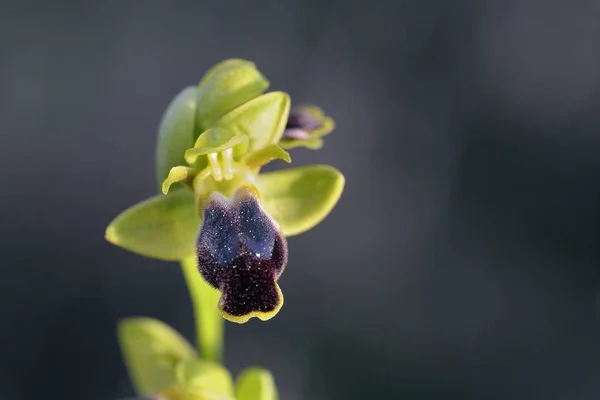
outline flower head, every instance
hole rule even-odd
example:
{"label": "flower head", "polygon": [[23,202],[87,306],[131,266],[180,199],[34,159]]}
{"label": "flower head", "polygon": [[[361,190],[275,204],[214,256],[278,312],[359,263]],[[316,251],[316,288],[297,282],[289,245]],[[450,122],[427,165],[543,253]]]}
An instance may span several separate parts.
{"label": "flower head", "polygon": [[269,83],[250,61],[234,59],[217,64],[202,79],[197,87],[186,88],[173,100],[164,116],[159,129],[156,158],[156,172],[161,194],[130,207],[114,219],[107,228],[106,237],[111,243],[145,256],[171,261],[183,260],[195,254],[201,276],[213,287],[221,292],[219,307],[222,316],[230,321],[242,323],[253,317],[265,320],[274,316],[283,305],[283,296],[277,282],[287,263],[287,245],[285,237],[302,233],[315,226],[329,214],[341,196],[344,184],[344,176],[334,167],[319,165],[262,173],[261,167],[274,160],[292,161],[285,148],[301,146],[316,148],[322,147],[322,136],[333,130],[333,121],[314,106],[302,106],[290,112],[290,99],[286,93],[277,91],[264,93]]}

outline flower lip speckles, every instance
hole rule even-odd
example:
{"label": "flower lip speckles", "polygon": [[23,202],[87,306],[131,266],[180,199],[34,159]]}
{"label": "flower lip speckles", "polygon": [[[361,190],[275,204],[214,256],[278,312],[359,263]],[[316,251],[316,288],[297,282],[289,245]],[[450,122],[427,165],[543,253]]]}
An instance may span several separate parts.
{"label": "flower lip speckles", "polygon": [[204,219],[197,241],[197,253],[200,272],[209,284],[221,291],[220,308],[223,317],[233,322],[243,323],[252,317],[257,317],[263,320],[271,319],[279,310],[283,303],[283,297],[280,289],[276,282],[283,271],[287,262],[287,243],[278,226],[270,216],[263,211],[255,191],[249,187],[245,186],[238,189],[231,201],[216,191],[211,195],[203,211]]}

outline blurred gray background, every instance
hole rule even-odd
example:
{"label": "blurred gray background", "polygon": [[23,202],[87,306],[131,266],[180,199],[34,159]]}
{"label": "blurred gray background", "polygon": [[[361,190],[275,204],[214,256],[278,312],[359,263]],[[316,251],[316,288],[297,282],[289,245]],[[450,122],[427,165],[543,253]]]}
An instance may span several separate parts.
{"label": "blurred gray background", "polygon": [[0,1],[0,223],[0,399],[110,400],[133,394],[115,340],[115,322],[123,316],[144,315],[160,318],[193,338],[192,310],[178,265],[141,258],[105,243],[104,226],[124,208],[155,193],[153,161],[156,127],[168,102],[184,85],[195,84],[212,64],[229,57],[252,59],[272,82],[272,89],[287,90],[295,102],[316,102],[337,120],[337,128],[322,151],[294,150],[294,164],[328,163],[345,172],[348,186],[337,208],[318,228],[290,240],[290,261],[280,283],[286,297],[285,307],[273,321],[226,326],[226,365],[235,373],[252,364],[272,369],[283,399],[544,399],[591,400],[600,396],[600,2],[571,0],[469,1],[418,0],[138,1]]}

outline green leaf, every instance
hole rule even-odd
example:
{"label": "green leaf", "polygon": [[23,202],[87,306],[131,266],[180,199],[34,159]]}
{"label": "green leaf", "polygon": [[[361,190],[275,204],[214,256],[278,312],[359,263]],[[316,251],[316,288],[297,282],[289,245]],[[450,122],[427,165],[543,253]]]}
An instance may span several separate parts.
{"label": "green leaf", "polygon": [[252,62],[239,59],[230,59],[219,63],[206,73],[198,85],[197,94],[198,107],[197,112],[199,127],[204,130],[211,127],[214,121],[231,110],[258,96],[268,88],[269,83]]}
{"label": "green leaf", "polygon": [[226,129],[218,128],[212,128],[202,133],[196,141],[193,148],[189,149],[185,152],[185,159],[188,164],[194,164],[199,156],[223,151],[227,149],[239,146],[242,153],[247,144],[248,140],[248,136],[241,134],[237,134]]}
{"label": "green leaf", "polygon": [[191,394],[205,394],[232,396],[234,395],[234,386],[231,376],[227,370],[219,364],[196,359],[190,359],[182,362],[176,368],[176,376],[179,386],[185,389],[185,391]]}
{"label": "green leaf", "polygon": [[166,195],[169,191],[172,184],[180,182],[185,182],[189,180],[192,176],[192,169],[188,167],[182,166],[176,166],[171,169],[167,177],[162,184],[162,193]]}
{"label": "green leaf", "polygon": [[236,390],[236,400],[278,400],[278,394],[272,374],[268,371],[264,369],[256,367],[252,367],[244,370],[237,379]]}
{"label": "green leaf", "polygon": [[215,122],[214,126],[230,130],[234,133],[247,135],[250,139],[250,144],[247,151],[252,152],[268,145],[277,143],[281,137],[286,125],[290,107],[290,98],[285,92],[271,92],[255,98],[245,103],[224,115]]}
{"label": "green leaf", "polygon": [[344,176],[335,168],[323,165],[314,165],[261,174],[258,177],[257,186],[261,195],[261,202],[265,211],[277,221],[285,236],[291,236],[299,234],[308,230],[315,226],[325,218],[335,206],[341,195],[345,184]]}
{"label": "green leaf", "polygon": [[118,325],[118,339],[129,375],[137,394],[144,396],[154,394],[176,383],[176,366],[183,361],[195,359],[196,355],[194,348],[177,332],[163,322],[154,319],[141,317],[137,318],[129,318],[121,320]]}
{"label": "green leaf", "polygon": [[191,191],[185,190],[179,190],[166,195],[157,195],[135,205],[124,211],[113,220],[106,229],[105,237],[110,242],[125,249],[144,256],[170,261],[177,261],[195,254],[195,240],[200,228],[201,218],[196,212],[194,197]]}
{"label": "green leaf", "polygon": [[185,163],[184,156],[185,151],[193,145],[194,139],[194,130],[196,114],[196,88],[192,86],[183,90],[172,100],[163,116],[159,126],[155,159],[156,169],[156,178],[160,189],[163,182],[167,177],[171,168]]}
{"label": "green leaf", "polygon": [[291,158],[288,152],[283,149],[279,146],[275,144],[271,144],[256,151],[251,153],[248,153],[240,160],[244,163],[249,167],[256,170],[270,162],[276,159],[281,159],[287,163],[291,163]]}

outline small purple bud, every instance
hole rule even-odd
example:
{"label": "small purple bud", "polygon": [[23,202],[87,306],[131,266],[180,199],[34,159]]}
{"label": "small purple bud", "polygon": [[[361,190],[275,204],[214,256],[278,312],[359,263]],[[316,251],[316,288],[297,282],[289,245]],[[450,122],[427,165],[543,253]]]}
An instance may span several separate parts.
{"label": "small purple bud", "polygon": [[232,201],[217,192],[213,193],[203,213],[204,218],[197,242],[197,254],[200,273],[209,284],[221,291],[220,307],[226,318],[239,322],[245,322],[250,316],[257,316],[262,319],[268,319],[277,313],[282,303],[282,295],[276,282],[283,271],[287,262],[287,242],[272,218],[262,210],[260,203],[254,191],[246,187],[238,189]]}
{"label": "small purple bud", "polygon": [[303,108],[295,108],[290,111],[285,130],[282,136],[282,140],[305,140],[310,138],[310,132],[320,128],[323,126],[322,122],[313,117],[307,109]]}
{"label": "small purple bud", "polygon": [[290,111],[286,128],[299,128],[307,130],[314,130],[318,129],[322,127],[322,123],[315,118],[313,116],[307,109],[303,108],[295,108]]}

